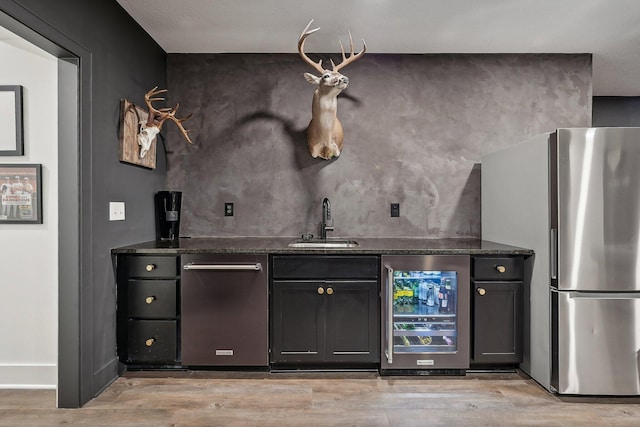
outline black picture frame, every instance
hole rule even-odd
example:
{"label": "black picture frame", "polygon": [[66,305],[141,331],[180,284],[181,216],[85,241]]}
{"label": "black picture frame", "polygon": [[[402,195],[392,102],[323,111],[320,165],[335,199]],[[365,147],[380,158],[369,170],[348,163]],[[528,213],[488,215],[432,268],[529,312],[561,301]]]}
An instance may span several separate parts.
{"label": "black picture frame", "polygon": [[0,224],[43,224],[42,211],[42,181],[41,164],[0,164]]}
{"label": "black picture frame", "polygon": [[0,156],[22,156],[24,151],[23,113],[22,108],[23,103],[22,98],[23,87],[19,85],[0,85]]}

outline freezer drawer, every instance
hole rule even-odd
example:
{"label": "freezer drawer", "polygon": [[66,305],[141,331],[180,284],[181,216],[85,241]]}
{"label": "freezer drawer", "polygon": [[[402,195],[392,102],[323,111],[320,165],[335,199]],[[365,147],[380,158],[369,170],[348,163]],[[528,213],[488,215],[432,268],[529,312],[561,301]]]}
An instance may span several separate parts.
{"label": "freezer drawer", "polygon": [[561,394],[598,395],[640,395],[640,377],[639,372],[640,356],[640,293],[609,293],[561,292],[553,291],[551,295],[552,303],[552,359],[551,387]]}

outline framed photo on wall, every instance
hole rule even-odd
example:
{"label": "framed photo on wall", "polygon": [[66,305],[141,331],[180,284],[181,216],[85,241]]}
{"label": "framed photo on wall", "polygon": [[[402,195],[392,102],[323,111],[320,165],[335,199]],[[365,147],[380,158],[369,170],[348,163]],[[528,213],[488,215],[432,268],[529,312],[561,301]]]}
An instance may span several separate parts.
{"label": "framed photo on wall", "polygon": [[6,223],[13,224],[42,224],[42,191],[41,168],[41,164],[0,164],[0,224]]}
{"label": "framed photo on wall", "polygon": [[23,124],[22,105],[22,86],[16,85],[0,85],[0,156],[20,156],[24,154]]}

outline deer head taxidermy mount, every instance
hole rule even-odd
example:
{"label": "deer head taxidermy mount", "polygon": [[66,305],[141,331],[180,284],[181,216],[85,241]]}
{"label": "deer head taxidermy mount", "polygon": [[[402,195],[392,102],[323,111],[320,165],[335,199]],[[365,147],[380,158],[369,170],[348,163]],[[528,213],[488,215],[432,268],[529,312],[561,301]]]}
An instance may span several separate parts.
{"label": "deer head taxidermy mount", "polygon": [[163,124],[166,120],[170,120],[174,122],[188,142],[192,144],[189,134],[190,130],[185,129],[182,123],[192,116],[192,113],[183,118],[177,118],[175,115],[179,107],[179,103],[173,108],[163,108],[157,109],[151,104],[156,101],[162,101],[166,99],[157,95],[167,92],[167,89],[157,90],[157,86],[145,94],[144,99],[149,111],[147,120],[139,123],[140,128],[137,136],[138,144],[140,148],[139,158],[144,158],[151,145],[152,141],[160,131]]}
{"label": "deer head taxidermy mount", "polygon": [[307,141],[311,156],[315,158],[330,159],[339,156],[342,151],[344,135],[342,126],[337,117],[337,95],[346,88],[350,79],[339,72],[344,67],[362,57],[366,51],[366,44],[363,39],[363,48],[359,53],[354,53],[352,36],[349,31],[350,54],[347,59],[342,42],[340,42],[342,60],[337,66],[331,59],[332,70],[324,69],[321,60],[314,62],[304,53],[304,44],[307,37],[321,28],[309,29],[313,21],[311,20],[301,34],[298,41],[298,51],[303,60],[319,72],[320,76],[307,73],[303,74],[308,82],[317,86],[312,100],[312,117],[307,130]]}

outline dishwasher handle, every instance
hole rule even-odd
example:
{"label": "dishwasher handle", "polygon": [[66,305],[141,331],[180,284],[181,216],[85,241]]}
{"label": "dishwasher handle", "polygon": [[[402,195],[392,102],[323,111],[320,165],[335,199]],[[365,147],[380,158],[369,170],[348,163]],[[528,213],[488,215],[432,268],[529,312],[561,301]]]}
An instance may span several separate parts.
{"label": "dishwasher handle", "polygon": [[185,270],[205,270],[228,271],[259,271],[263,269],[261,263],[249,264],[217,264],[195,263],[191,262],[184,265],[183,268]]}

